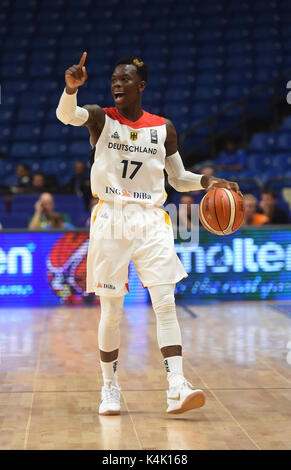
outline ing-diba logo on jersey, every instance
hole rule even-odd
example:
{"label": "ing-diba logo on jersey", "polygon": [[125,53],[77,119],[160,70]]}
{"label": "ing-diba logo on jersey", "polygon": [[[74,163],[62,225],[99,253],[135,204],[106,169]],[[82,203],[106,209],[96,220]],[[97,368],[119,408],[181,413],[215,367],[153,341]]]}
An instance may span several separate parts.
{"label": "ing-diba logo on jersey", "polygon": [[135,141],[138,139],[138,132],[134,131],[131,131],[130,134],[130,140]]}
{"label": "ing-diba logo on jersey", "polygon": [[146,193],[144,192],[140,192],[134,191],[132,192],[125,189],[121,189],[113,187],[107,186],[106,185],[105,192],[107,194],[108,194],[120,196],[127,198],[136,199],[152,199],[151,194]]}
{"label": "ing-diba logo on jersey", "polygon": [[115,290],[117,288],[114,285],[110,284],[109,284],[98,282],[97,284],[97,288],[102,288]]}

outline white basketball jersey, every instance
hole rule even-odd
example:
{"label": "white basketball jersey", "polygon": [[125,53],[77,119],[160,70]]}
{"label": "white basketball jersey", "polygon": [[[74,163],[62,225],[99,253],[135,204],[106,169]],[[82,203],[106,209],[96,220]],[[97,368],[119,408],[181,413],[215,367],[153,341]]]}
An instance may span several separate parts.
{"label": "white basketball jersey", "polygon": [[157,206],[162,205],[166,198],[164,183],[164,174],[166,150],[164,145],[166,137],[166,129],[165,118],[154,115],[144,111],[141,117],[135,122],[130,121],[120,114],[117,108],[104,108],[105,114],[105,124],[95,148],[94,162],[91,169],[91,188],[93,196],[98,197],[102,200],[111,201],[115,198],[128,202],[135,202]]}

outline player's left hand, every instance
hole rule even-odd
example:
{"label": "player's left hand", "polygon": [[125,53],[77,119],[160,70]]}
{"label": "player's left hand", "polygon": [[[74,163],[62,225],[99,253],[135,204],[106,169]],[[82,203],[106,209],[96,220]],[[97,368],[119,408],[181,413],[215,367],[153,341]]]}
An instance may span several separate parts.
{"label": "player's left hand", "polygon": [[213,178],[209,185],[206,189],[208,191],[215,188],[224,188],[235,191],[236,192],[242,196],[242,194],[240,191],[238,183],[230,181],[228,181],[224,179],[217,178]]}

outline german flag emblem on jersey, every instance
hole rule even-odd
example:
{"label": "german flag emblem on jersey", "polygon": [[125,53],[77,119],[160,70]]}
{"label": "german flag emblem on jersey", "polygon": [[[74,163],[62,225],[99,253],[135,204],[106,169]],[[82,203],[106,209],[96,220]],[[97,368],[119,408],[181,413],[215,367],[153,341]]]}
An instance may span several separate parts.
{"label": "german flag emblem on jersey", "polygon": [[132,141],[136,141],[138,138],[138,133],[133,131],[131,131],[130,134],[130,138]]}

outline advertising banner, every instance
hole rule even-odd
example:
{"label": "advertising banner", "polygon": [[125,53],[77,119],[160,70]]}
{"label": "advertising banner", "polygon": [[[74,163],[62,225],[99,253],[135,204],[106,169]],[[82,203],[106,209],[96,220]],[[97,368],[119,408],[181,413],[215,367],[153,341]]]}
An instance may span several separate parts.
{"label": "advertising banner", "polygon": [[[201,229],[198,245],[176,245],[176,250],[189,276],[177,284],[176,291],[177,299],[190,301],[205,299],[237,300],[242,299],[291,299],[291,227],[279,228],[269,227],[242,229],[234,234],[226,236],[217,236]],[[88,245],[88,232],[28,232],[0,232],[0,306],[39,306],[86,303],[94,302],[94,296],[85,293],[86,277],[86,257]],[[143,288],[132,263],[129,267],[129,283],[130,293],[125,296],[127,302],[146,302],[149,298],[147,289]]]}

